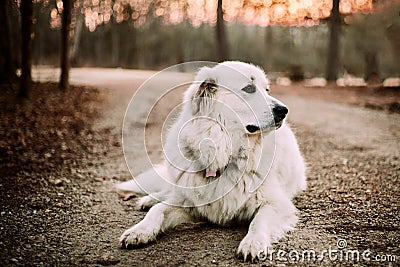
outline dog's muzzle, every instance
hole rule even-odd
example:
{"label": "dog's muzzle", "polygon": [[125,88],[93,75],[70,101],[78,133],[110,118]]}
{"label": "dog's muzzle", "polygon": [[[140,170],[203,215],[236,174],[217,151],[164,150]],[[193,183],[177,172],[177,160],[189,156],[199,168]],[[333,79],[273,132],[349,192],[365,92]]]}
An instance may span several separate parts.
{"label": "dog's muzzle", "polygon": [[[275,129],[277,129],[281,127],[284,120],[288,112],[288,110],[285,106],[281,105],[275,105],[272,109],[272,114],[274,119],[274,123]],[[261,130],[259,126],[253,125],[247,125],[246,128],[247,132],[251,134]]]}

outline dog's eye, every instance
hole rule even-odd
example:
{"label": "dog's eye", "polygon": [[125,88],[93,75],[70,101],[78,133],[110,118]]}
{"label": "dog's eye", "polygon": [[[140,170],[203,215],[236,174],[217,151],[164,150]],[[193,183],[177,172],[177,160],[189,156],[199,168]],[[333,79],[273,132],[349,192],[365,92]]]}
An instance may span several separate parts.
{"label": "dog's eye", "polygon": [[270,87],[268,86],[265,88],[266,92],[270,92]]}
{"label": "dog's eye", "polygon": [[254,84],[250,84],[241,89],[247,93],[254,93],[256,92],[256,88]]}

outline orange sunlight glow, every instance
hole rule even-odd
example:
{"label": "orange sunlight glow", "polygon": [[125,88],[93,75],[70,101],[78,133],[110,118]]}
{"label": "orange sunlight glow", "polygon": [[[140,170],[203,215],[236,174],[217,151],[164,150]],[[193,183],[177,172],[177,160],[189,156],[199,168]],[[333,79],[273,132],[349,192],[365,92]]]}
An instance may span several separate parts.
{"label": "orange sunlight glow", "polygon": [[[217,1],[213,0],[155,0],[77,0],[74,5],[75,10],[79,10],[85,16],[85,23],[90,31],[94,31],[97,26],[103,23],[108,23],[113,19],[117,24],[131,19],[137,27],[145,23],[149,14],[160,18],[163,23],[167,25],[172,24],[178,24],[186,20],[196,27],[204,23],[215,24],[217,19],[216,13],[217,7]],[[242,23],[250,25],[254,25],[265,26],[278,24],[288,26],[310,26],[318,24],[320,19],[329,17],[332,7],[332,0],[223,0],[224,20],[230,23]],[[373,9],[372,0],[340,0],[340,13],[347,14],[358,12],[370,13]],[[59,15],[62,8],[62,4],[61,0],[57,0],[58,11],[56,8],[51,12],[51,26],[55,27],[59,26]]]}

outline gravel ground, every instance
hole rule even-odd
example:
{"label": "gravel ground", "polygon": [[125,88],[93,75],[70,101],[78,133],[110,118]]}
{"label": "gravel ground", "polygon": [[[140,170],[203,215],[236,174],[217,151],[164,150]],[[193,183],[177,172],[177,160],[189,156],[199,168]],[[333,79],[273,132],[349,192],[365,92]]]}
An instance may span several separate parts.
{"label": "gravel ground", "polygon": [[[68,105],[77,108],[82,116],[71,116],[71,126],[65,134],[69,136],[61,140],[52,135],[41,141],[46,146],[39,152],[53,154],[44,161],[20,160],[23,154],[28,158],[39,147],[23,148],[21,153],[16,151],[17,144],[1,141],[0,224],[0,265],[43,266],[238,266],[253,264],[240,262],[235,256],[236,249],[246,232],[247,226],[221,227],[206,223],[184,225],[159,237],[156,243],[134,250],[121,250],[118,245],[118,238],[125,229],[142,219],[146,213],[134,209],[134,200],[124,201],[113,189],[114,183],[131,178],[123,158],[120,136],[122,121],[126,105],[135,88],[152,73],[129,73],[131,78],[125,80],[108,75],[106,82],[99,79],[92,81],[80,70],[79,83],[105,87],[87,102],[92,108],[88,110],[80,110],[82,105]],[[340,101],[340,97],[327,97],[321,89],[312,90],[299,85],[293,89],[274,87],[272,92],[290,107],[289,121],[293,125],[308,166],[308,189],[294,200],[299,211],[300,221],[296,229],[273,247],[276,251],[281,250],[281,259],[275,253],[271,263],[269,259],[252,265],[321,265],[320,261],[311,260],[287,262],[289,253],[293,257],[307,250],[314,250],[319,256],[324,250],[331,251],[330,257],[326,251],[323,265],[368,265],[397,266],[400,259],[400,198],[399,151],[400,115],[386,107],[391,103],[400,103],[399,92],[393,92],[383,104],[380,93],[360,93],[354,102]],[[2,109],[2,122],[15,118],[15,113]],[[349,251],[360,253],[360,261],[345,259]],[[63,158],[58,152],[62,142],[71,148]],[[2,124],[1,137],[9,138],[10,125]],[[155,118],[147,129],[156,131],[159,127],[160,119]],[[378,103],[385,108],[371,109],[367,103]],[[48,125],[48,132],[59,129],[59,125]],[[9,151],[17,152],[17,157],[10,157]],[[168,111],[173,104],[169,102],[164,109]],[[19,126],[11,124],[15,133]],[[30,122],[31,116],[21,117]],[[337,253],[338,245],[345,247]],[[80,118],[79,124],[72,123]],[[350,95],[354,89],[348,89]]]}

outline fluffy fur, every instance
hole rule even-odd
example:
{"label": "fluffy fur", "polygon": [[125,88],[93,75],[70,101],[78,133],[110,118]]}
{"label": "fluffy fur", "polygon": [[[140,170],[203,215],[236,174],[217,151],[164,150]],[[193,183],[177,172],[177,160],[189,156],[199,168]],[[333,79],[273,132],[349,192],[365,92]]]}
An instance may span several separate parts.
{"label": "fluffy fur", "polygon": [[117,185],[118,189],[146,194],[137,204],[142,208],[151,208],[143,220],[123,233],[120,239],[121,246],[128,248],[154,241],[159,233],[172,228],[179,224],[199,219],[222,225],[233,222],[245,221],[250,223],[248,233],[240,243],[236,253],[246,259],[255,259],[260,251],[264,250],[294,227],[297,221],[296,210],[292,202],[293,195],[306,188],[305,164],[300,152],[294,135],[284,120],[287,112],[286,106],[268,94],[269,84],[264,72],[256,66],[240,62],[223,62],[212,68],[204,67],[198,73],[193,83],[185,92],[182,112],[170,129],[164,148],[165,161],[130,181]]}

